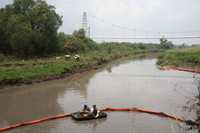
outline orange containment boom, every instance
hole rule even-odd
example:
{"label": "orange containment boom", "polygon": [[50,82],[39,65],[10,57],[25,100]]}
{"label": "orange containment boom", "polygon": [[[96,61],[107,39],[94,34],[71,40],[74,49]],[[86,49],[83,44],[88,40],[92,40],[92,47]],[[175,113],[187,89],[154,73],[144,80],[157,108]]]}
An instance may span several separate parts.
{"label": "orange containment boom", "polygon": [[30,125],[32,125],[40,123],[51,120],[62,118],[71,116],[71,114],[60,114],[62,115],[51,116],[43,118],[36,120],[24,122],[17,124],[11,125],[7,127],[3,128],[0,128],[0,132],[6,131],[9,130],[16,128],[25,126]]}
{"label": "orange containment boom", "polygon": [[185,122],[185,120],[172,115],[167,114],[163,112],[158,112],[145,109],[135,108],[107,108],[102,111],[112,111],[113,112],[114,111],[133,112],[148,113],[148,114],[157,115],[157,116],[169,118],[180,122]]}
{"label": "orange containment boom", "polygon": [[[179,122],[186,123],[187,125],[194,126],[199,126],[200,124],[194,121],[190,120],[185,120],[181,118],[175,117],[177,116],[170,115],[166,113],[153,111],[151,110],[139,108],[104,108],[106,109],[101,109],[101,111],[110,112],[114,112],[118,111],[123,112],[137,112],[150,114],[155,115],[161,117],[169,118],[175,120]],[[37,124],[43,122],[56,119],[67,117],[70,117],[71,115],[71,113],[67,113],[65,114],[64,114],[53,116],[43,118],[36,120],[25,122],[17,124],[11,125],[7,127],[3,128],[0,128],[0,132],[6,131],[9,130],[20,127],[24,126]]]}

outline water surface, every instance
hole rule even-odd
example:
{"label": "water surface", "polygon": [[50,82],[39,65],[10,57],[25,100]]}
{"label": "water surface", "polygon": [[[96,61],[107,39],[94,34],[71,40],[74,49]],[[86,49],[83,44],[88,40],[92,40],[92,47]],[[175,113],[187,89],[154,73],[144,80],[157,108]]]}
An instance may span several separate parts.
{"label": "water surface", "polygon": [[[158,111],[165,112],[189,119],[197,119],[196,110],[190,108],[197,101],[196,97],[198,94],[197,81],[191,73],[175,71],[162,71],[157,68],[156,63],[156,59],[139,59],[137,60],[128,60],[115,62],[108,65],[104,68],[100,70],[88,72],[81,74],[77,74],[70,78],[45,82],[37,84],[11,87],[0,90],[0,127],[2,127],[19,122],[36,119],[42,117],[69,112],[74,112],[80,109],[82,105],[86,103],[90,105],[95,104],[100,108],[107,107],[139,107],[146,108]],[[64,133],[68,132],[73,133],[125,133],[161,133],[168,133],[172,132],[181,133],[186,132],[197,133],[197,129],[188,130],[188,127],[175,121],[146,114],[138,113],[112,112],[114,113],[108,113],[108,117],[109,118],[95,121],[77,122],[69,118],[55,120],[39,124],[33,126],[29,126],[8,131],[8,133]]]}

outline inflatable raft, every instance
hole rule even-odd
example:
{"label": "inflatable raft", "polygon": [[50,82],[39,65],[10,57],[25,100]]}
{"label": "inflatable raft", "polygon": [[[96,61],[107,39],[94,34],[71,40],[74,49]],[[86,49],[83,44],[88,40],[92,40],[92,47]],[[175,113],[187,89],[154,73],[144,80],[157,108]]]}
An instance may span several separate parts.
{"label": "inflatable raft", "polygon": [[76,112],[72,114],[72,118],[79,121],[88,120],[97,119],[106,118],[107,116],[108,115],[104,112],[100,111],[98,116],[95,117],[92,113],[88,112]]}

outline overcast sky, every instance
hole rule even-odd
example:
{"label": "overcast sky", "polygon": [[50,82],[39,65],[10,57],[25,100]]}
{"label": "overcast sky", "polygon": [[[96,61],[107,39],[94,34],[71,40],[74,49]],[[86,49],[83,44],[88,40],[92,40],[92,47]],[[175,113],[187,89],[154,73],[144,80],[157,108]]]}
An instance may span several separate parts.
{"label": "overcast sky", "polygon": [[[119,37],[123,38],[130,37],[153,37],[162,35],[169,36],[200,36],[200,0],[45,0],[50,4],[55,6],[58,13],[63,16],[63,24],[60,30],[66,33],[71,33],[75,30],[81,28],[82,15],[85,10],[87,12],[88,22],[91,28],[91,37]],[[177,40],[172,42],[179,43],[200,43],[200,39],[195,39],[191,40]],[[0,0],[0,8],[13,1],[11,0]],[[146,41],[144,42],[153,41],[159,41],[157,40],[126,40],[121,39],[117,41]]]}

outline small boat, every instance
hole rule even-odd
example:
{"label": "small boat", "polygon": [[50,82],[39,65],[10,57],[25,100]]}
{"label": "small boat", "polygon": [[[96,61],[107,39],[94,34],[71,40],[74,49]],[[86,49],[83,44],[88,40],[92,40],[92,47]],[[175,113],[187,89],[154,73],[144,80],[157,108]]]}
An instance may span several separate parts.
{"label": "small boat", "polygon": [[89,120],[96,119],[106,118],[107,116],[108,115],[104,112],[100,111],[98,116],[96,118],[92,113],[88,112],[76,112],[72,114],[72,118],[79,121]]}

